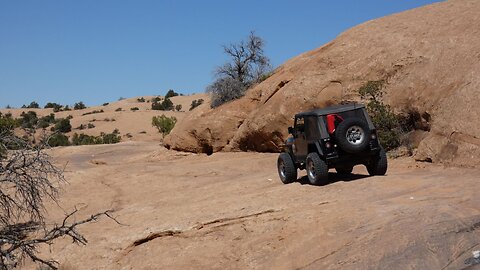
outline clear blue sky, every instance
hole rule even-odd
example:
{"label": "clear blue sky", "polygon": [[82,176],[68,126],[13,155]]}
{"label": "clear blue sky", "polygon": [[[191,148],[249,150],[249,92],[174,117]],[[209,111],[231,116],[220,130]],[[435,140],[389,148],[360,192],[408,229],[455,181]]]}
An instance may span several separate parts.
{"label": "clear blue sky", "polygon": [[83,101],[88,105],[96,105],[123,97],[163,94],[170,88],[183,93],[203,92],[212,79],[212,70],[226,60],[220,45],[242,40],[252,29],[266,40],[266,52],[275,67],[288,59],[306,51],[316,48],[329,41],[345,30],[365,21],[438,1],[430,0],[367,0],[329,1],[307,0],[251,0],[239,1],[217,0],[192,1],[180,0],[174,1],[70,0],[0,0],[0,108],[9,105],[17,107],[35,100],[42,106],[48,101],[66,104]]}

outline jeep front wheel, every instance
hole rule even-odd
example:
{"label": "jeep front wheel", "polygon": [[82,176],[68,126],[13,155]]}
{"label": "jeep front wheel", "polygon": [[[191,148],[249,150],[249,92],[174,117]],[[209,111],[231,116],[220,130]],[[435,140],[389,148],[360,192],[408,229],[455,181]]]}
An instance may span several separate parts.
{"label": "jeep front wheel", "polygon": [[326,184],[328,181],[328,167],[326,163],[321,159],[317,153],[310,153],[307,157],[306,162],[306,166],[307,174],[309,181],[312,185],[319,185]]}
{"label": "jeep front wheel", "polygon": [[293,182],[298,179],[297,178],[297,169],[291,157],[288,153],[281,153],[277,161],[277,166],[279,175],[281,180],[284,184],[288,184]]}

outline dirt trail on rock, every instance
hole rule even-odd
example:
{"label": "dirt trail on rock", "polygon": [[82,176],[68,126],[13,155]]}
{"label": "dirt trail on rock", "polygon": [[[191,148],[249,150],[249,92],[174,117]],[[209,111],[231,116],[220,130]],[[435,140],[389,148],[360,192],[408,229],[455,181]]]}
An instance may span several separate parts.
{"label": "dirt trail on rock", "polygon": [[[243,153],[216,153],[211,156],[170,151],[150,142],[127,142],[113,145],[58,148],[52,151],[59,165],[68,163],[66,173],[69,184],[64,188],[61,205],[67,211],[76,205],[82,207],[81,215],[112,208],[121,225],[107,219],[80,228],[90,241],[87,246],[76,246],[65,240],[57,243],[45,255],[52,256],[69,269],[461,269],[469,266],[463,263],[472,256],[472,250],[480,250],[480,199],[477,188],[479,169],[446,168],[430,164],[416,163],[409,159],[390,160],[390,169],[385,177],[369,177],[363,167],[355,167],[353,175],[347,179],[331,172],[332,183],[321,187],[307,185],[305,177],[290,185],[282,185],[276,171],[276,154]],[[52,220],[58,220],[64,214],[53,206],[49,211]]]}

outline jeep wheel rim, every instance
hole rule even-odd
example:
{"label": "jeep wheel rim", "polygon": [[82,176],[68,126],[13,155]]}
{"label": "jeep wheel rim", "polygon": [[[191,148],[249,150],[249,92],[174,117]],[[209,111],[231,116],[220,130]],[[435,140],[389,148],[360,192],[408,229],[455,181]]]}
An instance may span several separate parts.
{"label": "jeep wheel rim", "polygon": [[286,175],[285,170],[285,165],[284,161],[280,161],[278,167],[278,168],[280,175],[282,178],[283,180],[286,176],[284,175]]}
{"label": "jeep wheel rim", "polygon": [[347,141],[351,144],[354,145],[358,145],[362,144],[365,139],[365,134],[364,130],[360,126],[354,125],[347,129],[346,136]]}
{"label": "jeep wheel rim", "polygon": [[307,162],[307,169],[308,175],[311,179],[315,179],[316,178],[315,167],[313,162],[310,158]]}

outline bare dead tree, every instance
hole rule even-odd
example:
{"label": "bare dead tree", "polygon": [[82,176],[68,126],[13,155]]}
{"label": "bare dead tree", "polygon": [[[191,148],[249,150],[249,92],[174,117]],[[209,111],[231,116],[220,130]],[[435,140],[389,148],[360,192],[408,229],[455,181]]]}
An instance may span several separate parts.
{"label": "bare dead tree", "polygon": [[29,258],[35,262],[45,265],[53,269],[57,269],[57,261],[45,259],[38,256],[37,250],[40,245],[51,245],[56,238],[69,237],[77,244],[87,244],[87,239],[76,229],[80,225],[95,221],[102,216],[106,216],[115,220],[110,214],[112,210],[92,215],[88,218],[80,221],[70,222],[73,216],[78,212],[77,208],[67,214],[61,223],[50,225],[45,224],[45,204],[48,200],[57,203],[59,188],[66,182],[62,170],[55,166],[51,158],[44,149],[45,144],[35,145],[28,141],[15,136],[10,132],[3,132],[0,136],[0,270],[12,269],[22,263],[25,258]]}
{"label": "bare dead tree", "polygon": [[212,102],[211,106],[215,107],[229,101],[243,96],[245,92],[251,85],[260,81],[271,69],[269,58],[265,56],[264,51],[265,42],[262,38],[258,36],[252,31],[246,41],[241,41],[237,43],[233,43],[227,46],[223,46],[224,52],[231,60],[216,69],[215,74],[217,78],[212,84],[207,87],[207,93],[212,94]]}

